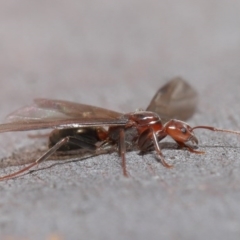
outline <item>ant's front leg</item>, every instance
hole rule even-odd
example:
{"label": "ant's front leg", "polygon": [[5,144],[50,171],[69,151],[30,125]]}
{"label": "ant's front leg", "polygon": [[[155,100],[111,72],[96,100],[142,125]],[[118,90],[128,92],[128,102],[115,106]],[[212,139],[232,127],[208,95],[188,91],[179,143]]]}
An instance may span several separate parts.
{"label": "ant's front leg", "polygon": [[152,139],[154,144],[155,150],[157,154],[158,158],[159,156],[160,161],[163,166],[168,168],[172,168],[173,166],[167,163],[165,160],[160,148],[158,141],[158,139],[155,132],[153,132],[155,131],[151,129],[152,131]]}
{"label": "ant's front leg", "polygon": [[173,167],[173,166],[168,164],[165,160],[159,145],[158,141],[159,141],[157,136],[154,130],[150,128],[148,129],[147,129],[139,136],[138,143],[139,148],[141,152],[145,152],[152,148],[152,145],[154,145],[155,150],[157,154],[157,156],[163,166],[169,168]]}
{"label": "ant's front leg", "polygon": [[204,154],[205,152],[204,151],[200,151],[196,150],[182,142],[176,141],[178,145],[178,147],[182,149],[183,148],[185,148],[189,151],[193,153],[200,154]]}

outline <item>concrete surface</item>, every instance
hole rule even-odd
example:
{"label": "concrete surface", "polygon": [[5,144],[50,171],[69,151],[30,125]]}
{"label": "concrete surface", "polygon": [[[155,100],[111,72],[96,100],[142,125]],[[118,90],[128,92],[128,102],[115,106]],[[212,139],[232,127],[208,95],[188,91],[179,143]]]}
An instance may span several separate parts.
{"label": "concrete surface", "polygon": [[[124,112],[146,107],[156,90],[172,77],[179,75],[186,79],[198,90],[200,101],[198,111],[189,123],[193,125],[203,124],[236,130],[240,129],[240,31],[239,0],[178,1],[131,0],[125,1],[32,1],[24,0],[20,2],[12,1],[0,1],[0,82],[1,120],[10,112],[30,102],[35,97],[56,98],[97,105]],[[200,149],[206,150],[206,155],[197,155],[184,151],[176,150],[174,144],[163,150],[166,160],[176,166],[169,171],[156,162],[153,153],[140,157],[137,152],[127,153],[127,167],[131,177],[127,179],[122,176],[120,161],[116,154],[98,156],[83,161],[49,162],[42,164],[37,171],[18,178],[0,183],[0,239],[219,239],[240,239],[240,136],[214,133],[198,130],[197,134],[200,140]],[[31,154],[45,146],[44,140],[29,139],[26,133],[7,133],[0,136],[1,144],[0,153],[1,163],[5,159],[22,161]],[[20,167],[1,168],[1,176]]]}

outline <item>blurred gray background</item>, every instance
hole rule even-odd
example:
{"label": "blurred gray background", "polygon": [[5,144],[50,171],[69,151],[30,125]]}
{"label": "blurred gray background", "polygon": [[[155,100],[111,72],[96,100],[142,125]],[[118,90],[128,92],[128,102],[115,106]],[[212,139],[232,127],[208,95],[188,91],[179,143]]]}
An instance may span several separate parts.
{"label": "blurred gray background", "polygon": [[[123,112],[133,111],[137,108],[145,108],[157,89],[173,77],[180,76],[186,79],[199,93],[199,105],[197,114],[188,122],[192,125],[209,125],[236,130],[240,130],[240,66],[240,0],[224,0],[192,1],[188,0],[158,1],[154,0],[92,1],[27,1],[0,1],[0,95],[1,107],[0,116],[2,120],[10,112],[31,102],[33,98],[40,97],[62,99],[91,104]],[[167,161],[175,166],[170,171],[155,161],[154,153],[150,153],[142,157],[136,152],[127,153],[127,167],[131,177],[127,179],[122,176],[120,160],[116,154],[104,155],[81,161],[72,161],[65,163],[48,162],[39,166],[39,170],[13,180],[0,182],[0,239],[168,239],[240,239],[240,136],[214,133],[198,130],[197,134],[200,141],[200,148],[207,152],[204,156],[174,149],[163,149]],[[35,158],[34,152],[45,146],[45,139],[29,139],[26,132],[1,134],[0,165],[4,166],[5,162],[23,161],[27,157]],[[20,168],[17,167],[1,168],[1,176]]]}

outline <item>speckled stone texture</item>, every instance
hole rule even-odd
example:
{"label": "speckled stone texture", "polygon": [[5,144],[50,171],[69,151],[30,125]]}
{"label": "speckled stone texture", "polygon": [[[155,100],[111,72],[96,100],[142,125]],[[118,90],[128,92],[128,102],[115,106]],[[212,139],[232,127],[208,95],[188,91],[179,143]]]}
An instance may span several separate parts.
{"label": "speckled stone texture", "polygon": [[[157,89],[173,77],[180,76],[186,79],[199,93],[199,106],[196,114],[188,123],[192,125],[208,125],[240,131],[240,17],[239,13],[240,1],[230,0],[189,1],[189,0],[157,1],[151,0],[95,1],[34,1],[25,0],[21,1],[0,1],[0,85],[1,119],[12,111],[31,102],[33,98],[40,97],[61,99],[96,105],[117,111],[126,112],[146,107]],[[82,161],[48,162],[41,164],[37,171],[12,180],[0,182],[0,239],[7,239],[141,239],[208,239],[227,240],[240,239],[240,137],[235,135],[215,133],[204,130],[195,130],[199,140],[200,149],[206,151],[206,155],[197,155],[177,149],[175,144],[163,149],[166,160],[175,166],[172,170],[166,169],[156,161],[154,152],[141,156],[136,152],[127,153],[127,167],[131,177],[123,178],[119,157],[116,153],[90,158]],[[48,140],[27,138],[28,133],[7,133],[1,135],[0,161],[17,161],[22,162],[27,158],[34,158],[45,146]],[[1,168],[1,175],[17,170],[20,166]]]}

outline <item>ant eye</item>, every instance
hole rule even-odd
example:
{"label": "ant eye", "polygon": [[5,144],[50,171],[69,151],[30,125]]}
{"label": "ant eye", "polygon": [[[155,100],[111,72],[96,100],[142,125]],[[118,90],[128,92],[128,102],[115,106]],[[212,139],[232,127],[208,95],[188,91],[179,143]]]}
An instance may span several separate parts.
{"label": "ant eye", "polygon": [[188,133],[187,132],[186,128],[184,126],[182,129],[181,127],[181,132],[184,134]]}

